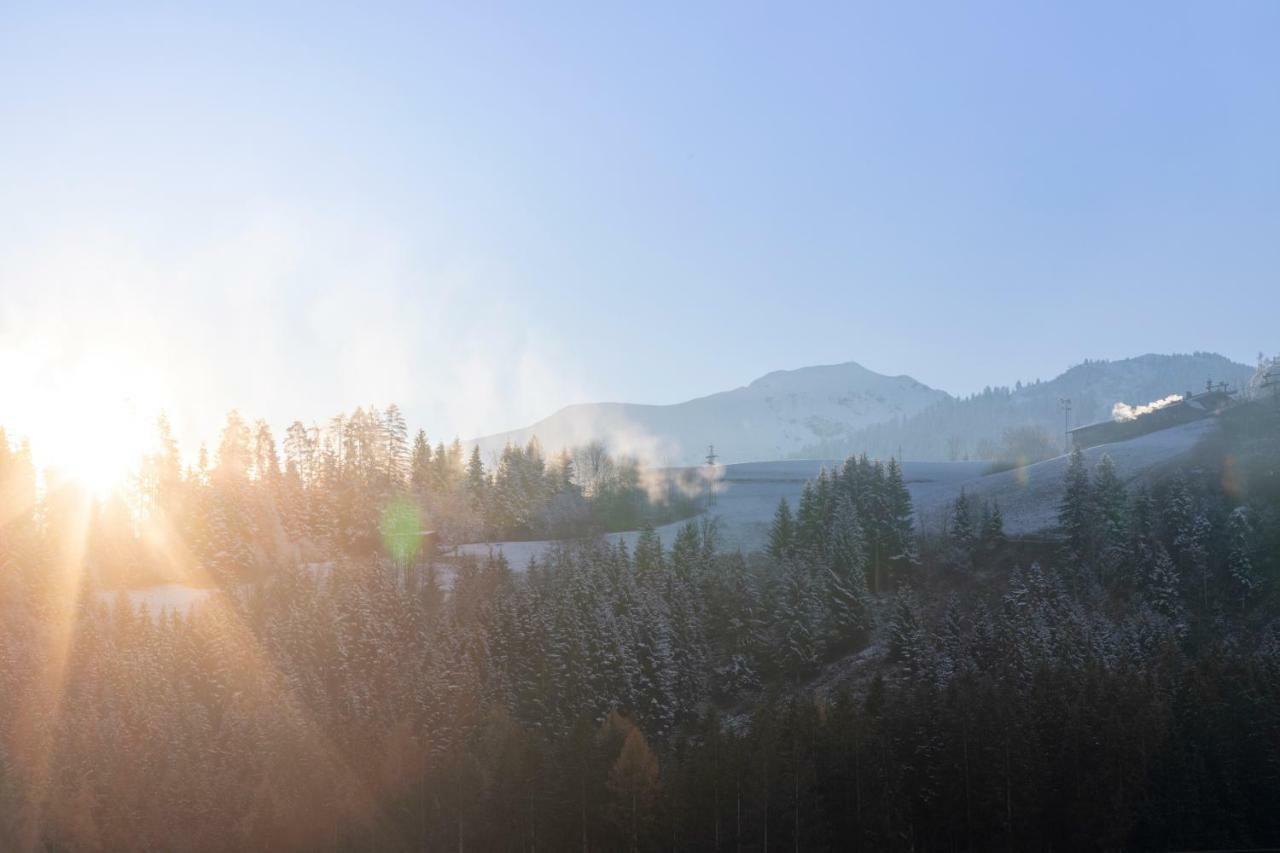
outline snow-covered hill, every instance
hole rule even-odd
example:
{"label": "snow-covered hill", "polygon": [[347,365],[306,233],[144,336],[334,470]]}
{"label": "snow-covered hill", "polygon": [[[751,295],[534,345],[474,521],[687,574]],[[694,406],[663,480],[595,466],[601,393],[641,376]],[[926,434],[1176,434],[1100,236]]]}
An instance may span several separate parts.
{"label": "snow-covered hill", "polygon": [[993,388],[966,398],[957,398],[905,376],[883,376],[853,362],[770,373],[743,387],[672,405],[607,403],[572,405],[531,426],[474,440],[488,458],[509,443],[525,444],[535,435],[548,452],[602,440],[615,452],[633,453],[652,466],[697,465],[713,442],[722,463],[809,458],[839,458],[864,452],[879,459],[901,454],[906,460],[933,461],[992,458],[1008,428],[1034,424],[1058,443],[1064,427],[1060,399],[1071,398],[1073,426],[1105,419],[1117,402],[1139,405],[1174,394],[1203,389],[1205,381],[1226,382],[1238,388],[1247,383],[1254,369],[1212,353],[1149,355],[1114,361],[1087,360],[1051,380]]}
{"label": "snow-covered hill", "polygon": [[[1022,536],[1055,527],[1069,457],[1061,456],[1026,467],[992,474],[983,473],[987,465],[979,462],[904,462],[903,475],[915,507],[917,529],[937,532],[962,489],[973,499],[998,501],[1004,515],[1006,532]],[[707,511],[717,520],[720,547],[724,550],[758,551],[765,547],[772,518],[780,500],[785,498],[795,510],[804,485],[823,469],[834,470],[841,464],[838,460],[795,460],[726,466],[718,483],[716,504]],[[1083,453],[1091,471],[1103,454],[1110,456],[1122,481],[1131,486],[1168,463],[1184,457],[1218,425],[1209,418],[1112,444],[1096,446]],[[532,558],[541,559],[555,543],[544,541],[480,543],[460,546],[460,552],[482,556],[501,551],[516,570],[523,570]],[[665,546],[670,548],[684,522],[677,522],[656,529]],[[609,533],[609,541],[622,541],[634,550],[637,532]]]}
{"label": "snow-covered hill", "polygon": [[617,403],[572,405],[527,428],[474,440],[486,456],[509,443],[525,444],[533,435],[550,451],[602,440],[615,452],[633,453],[656,465],[690,465],[699,463],[712,442],[723,463],[789,458],[812,443],[844,440],[862,427],[912,415],[948,397],[946,393],[924,385],[908,376],[887,377],[852,362],[773,372],[744,387],[673,405],[644,405]]}
{"label": "snow-covered hill", "polygon": [[901,452],[907,460],[940,460],[993,457],[990,449],[999,447],[1006,429],[1031,425],[1039,428],[1060,445],[1065,422],[1060,400],[1071,399],[1071,425],[1076,426],[1109,418],[1114,404],[1142,405],[1175,394],[1204,390],[1205,381],[1224,382],[1242,389],[1255,370],[1214,353],[1189,354],[1150,354],[1115,361],[1087,360],[1053,379],[1006,387],[993,387],[967,398],[948,398],[900,421],[871,425],[835,442],[817,442],[801,451],[805,456],[829,458],[864,452],[882,458]]}

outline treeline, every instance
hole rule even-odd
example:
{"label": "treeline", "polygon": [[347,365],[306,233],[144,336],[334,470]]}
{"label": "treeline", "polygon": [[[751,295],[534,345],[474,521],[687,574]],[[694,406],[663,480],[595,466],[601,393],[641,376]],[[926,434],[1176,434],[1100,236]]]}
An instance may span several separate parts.
{"label": "treeline", "polygon": [[[925,538],[900,525],[911,509],[892,467],[855,459],[811,484],[794,515],[780,507],[770,555],[719,554],[712,522],[687,526],[669,550],[648,530],[632,551],[600,541],[567,545],[520,574],[499,559],[462,561],[449,584],[429,566],[408,581],[373,559],[341,559],[327,577],[284,570],[177,618],[103,603],[82,577],[79,551],[57,546],[43,520],[12,519],[0,549],[0,847],[7,849],[806,849],[1148,849],[1263,847],[1280,845],[1280,816],[1272,803],[1280,778],[1280,553],[1274,548],[1280,433],[1266,420],[1245,426],[1193,466],[1132,492],[1118,486],[1106,461],[1090,472],[1077,455],[1064,485],[1061,541],[1038,563],[1018,565],[1019,543],[999,536],[998,507],[962,497],[944,534]],[[11,524],[32,524],[41,547],[19,554],[9,549]]]}
{"label": "treeline", "polygon": [[158,419],[155,450],[141,461],[136,482],[97,505],[52,471],[46,502],[36,505],[36,476],[27,445],[14,448],[0,439],[0,512],[39,511],[42,522],[72,537],[79,526],[89,528],[91,570],[104,585],[117,586],[176,580],[219,585],[263,577],[288,564],[388,555],[388,534],[434,530],[441,545],[509,539],[577,537],[688,518],[698,512],[704,484],[689,478],[645,473],[634,457],[614,457],[599,442],[546,457],[535,438],[525,447],[508,446],[488,468],[477,449],[466,455],[460,442],[430,444],[422,430],[410,440],[405,420],[397,405],[363,409],[333,418],[324,428],[293,422],[279,445],[265,421],[249,422],[234,411],[229,413],[212,456],[202,445],[192,465],[186,465],[166,419]]}

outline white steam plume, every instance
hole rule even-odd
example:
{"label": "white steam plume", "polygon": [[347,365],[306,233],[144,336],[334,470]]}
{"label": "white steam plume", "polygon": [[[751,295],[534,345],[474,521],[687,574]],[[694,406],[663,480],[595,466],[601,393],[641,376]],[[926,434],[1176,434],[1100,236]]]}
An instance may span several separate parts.
{"label": "white steam plume", "polygon": [[1173,394],[1145,405],[1131,406],[1123,402],[1115,403],[1112,410],[1112,419],[1116,421],[1129,421],[1181,401],[1184,397],[1179,394]]}

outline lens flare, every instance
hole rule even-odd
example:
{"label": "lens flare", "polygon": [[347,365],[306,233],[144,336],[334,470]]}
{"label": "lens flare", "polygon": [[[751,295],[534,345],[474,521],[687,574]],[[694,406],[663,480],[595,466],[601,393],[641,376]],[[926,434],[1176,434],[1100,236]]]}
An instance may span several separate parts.
{"label": "lens flare", "polygon": [[395,498],[383,509],[379,527],[383,543],[387,553],[400,563],[408,563],[417,557],[421,547],[421,517],[417,506],[413,501],[406,498]]}

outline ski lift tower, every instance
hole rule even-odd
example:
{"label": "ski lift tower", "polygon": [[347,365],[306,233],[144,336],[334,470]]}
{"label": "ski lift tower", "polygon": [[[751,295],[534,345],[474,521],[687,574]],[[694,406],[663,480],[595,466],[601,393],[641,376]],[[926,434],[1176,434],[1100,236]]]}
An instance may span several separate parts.
{"label": "ski lift tower", "polygon": [[1271,364],[1267,369],[1263,375],[1258,387],[1262,394],[1269,394],[1276,405],[1280,408],[1280,360]]}
{"label": "ski lift tower", "polygon": [[705,461],[707,468],[706,477],[707,491],[706,506],[715,506],[715,470],[718,457],[715,452],[714,444],[709,444]]}
{"label": "ski lift tower", "polygon": [[1070,416],[1072,405],[1072,400],[1068,397],[1059,398],[1059,403],[1060,407],[1064,413],[1064,453],[1071,453],[1070,424]]}

